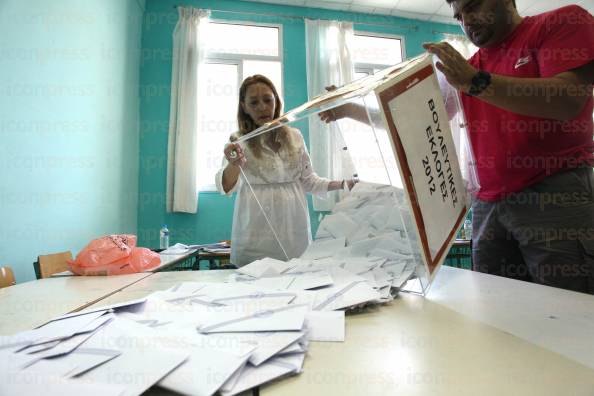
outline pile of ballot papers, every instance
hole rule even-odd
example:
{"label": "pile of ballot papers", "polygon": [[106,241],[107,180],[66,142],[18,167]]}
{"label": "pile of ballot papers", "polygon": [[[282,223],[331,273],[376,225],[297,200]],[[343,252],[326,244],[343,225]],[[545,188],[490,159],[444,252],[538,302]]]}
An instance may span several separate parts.
{"label": "pile of ballot papers", "polygon": [[[224,396],[233,395],[282,377],[300,373],[308,346],[311,340],[341,342],[345,339],[344,311],[317,311],[312,308],[325,301],[316,299],[296,283],[285,291],[247,283],[182,283],[168,290],[156,292],[143,299],[59,317],[39,328],[0,338],[0,394],[47,395],[139,395],[154,385],[187,395],[211,395],[217,392]],[[304,276],[299,282],[307,287],[309,276]],[[332,282],[329,278],[321,283]]]}
{"label": "pile of ballot papers", "polygon": [[340,268],[357,277],[365,279],[372,287],[380,292],[383,301],[389,300],[414,275],[416,265],[404,224],[407,207],[403,204],[404,196],[403,190],[392,186],[361,182],[356,184],[351,192],[336,204],[331,214],[324,217],[319,226],[315,240],[301,257],[302,260],[309,260],[312,267],[333,269]]}
{"label": "pile of ballot papers", "polygon": [[414,272],[414,263],[403,229],[401,209],[397,204],[401,190],[388,186],[360,183],[321,222],[314,242],[300,258],[285,262],[269,258],[258,260],[238,269],[223,283],[195,282],[180,283],[167,290],[155,292],[143,299],[61,316],[39,328],[0,338],[0,394],[86,395],[139,395],[154,385],[182,394],[231,396],[278,379],[301,372],[310,341],[342,343],[345,339],[345,312],[353,308],[390,301]]}

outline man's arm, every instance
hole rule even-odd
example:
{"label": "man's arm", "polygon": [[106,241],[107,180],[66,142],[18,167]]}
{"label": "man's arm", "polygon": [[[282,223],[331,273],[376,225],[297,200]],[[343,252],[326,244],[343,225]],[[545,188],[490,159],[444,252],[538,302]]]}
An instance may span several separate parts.
{"label": "man's arm", "polygon": [[370,121],[367,115],[365,108],[361,105],[353,103],[347,103],[333,109],[327,110],[319,113],[320,120],[323,122],[328,123],[336,121],[343,118],[350,118],[365,124],[369,125]]}
{"label": "man's arm", "polygon": [[[592,85],[594,81],[594,60],[580,67],[548,78],[517,78],[492,74],[491,83],[487,89],[477,96],[481,100],[508,111],[523,115],[560,120],[571,120],[580,114],[592,92]],[[451,85],[464,92],[468,92],[473,76],[479,71],[452,47],[448,43],[424,44],[424,46],[429,52],[435,54],[440,60],[437,64],[437,68],[442,71]]]}

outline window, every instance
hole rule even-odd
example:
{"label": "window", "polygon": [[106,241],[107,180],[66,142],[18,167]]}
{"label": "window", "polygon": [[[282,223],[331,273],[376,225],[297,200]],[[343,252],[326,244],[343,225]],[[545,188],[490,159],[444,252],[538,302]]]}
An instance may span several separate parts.
{"label": "window", "polygon": [[[352,52],[355,69],[355,80],[375,73],[389,66],[402,62],[404,58],[404,42],[402,38],[395,36],[376,35],[369,33],[356,33],[353,42]],[[360,179],[371,182],[386,183],[386,169],[379,154],[376,141],[370,138],[371,128],[363,126],[358,122],[345,119],[341,123],[341,132],[349,149],[355,168]],[[371,107],[377,106],[376,100],[370,100],[366,104]]]}
{"label": "window", "polygon": [[277,25],[258,25],[223,22],[210,22],[207,33],[208,53],[199,77],[201,104],[198,137],[199,150],[197,179],[200,191],[215,191],[214,178],[223,161],[223,148],[231,133],[237,131],[236,119],[239,87],[245,78],[254,74],[262,74],[269,78],[275,85],[281,97],[283,97],[282,68],[281,27]]}
{"label": "window", "polygon": [[353,42],[353,59],[355,66],[356,78],[360,78],[374,73],[389,66],[402,62],[405,58],[404,53],[404,45],[403,38],[396,36],[390,36],[378,35],[370,33],[356,33]]}

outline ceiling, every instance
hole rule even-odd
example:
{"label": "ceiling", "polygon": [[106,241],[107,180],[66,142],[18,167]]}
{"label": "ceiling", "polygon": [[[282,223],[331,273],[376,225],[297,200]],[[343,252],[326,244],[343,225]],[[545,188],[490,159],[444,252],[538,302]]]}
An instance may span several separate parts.
{"label": "ceiling", "polygon": [[[445,0],[247,0],[258,2],[307,7],[318,8],[383,15],[390,15],[435,22],[456,23],[452,16],[450,7]],[[516,0],[517,7],[521,15],[532,15],[570,4],[577,4],[594,14],[594,0]]]}

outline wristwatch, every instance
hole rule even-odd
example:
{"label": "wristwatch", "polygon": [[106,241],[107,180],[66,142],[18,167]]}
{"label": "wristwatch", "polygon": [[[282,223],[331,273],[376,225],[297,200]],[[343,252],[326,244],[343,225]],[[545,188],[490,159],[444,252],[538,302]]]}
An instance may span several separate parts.
{"label": "wristwatch", "polygon": [[479,70],[473,77],[471,81],[471,85],[468,91],[468,95],[472,96],[476,96],[483,92],[491,83],[491,74],[483,70]]}

